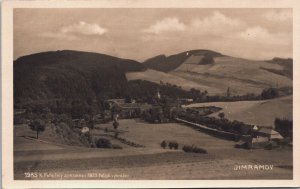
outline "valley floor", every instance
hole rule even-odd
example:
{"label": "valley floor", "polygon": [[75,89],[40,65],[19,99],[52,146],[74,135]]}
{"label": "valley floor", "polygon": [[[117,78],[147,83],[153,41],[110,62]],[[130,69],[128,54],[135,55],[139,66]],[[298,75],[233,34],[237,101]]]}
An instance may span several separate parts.
{"label": "valley floor", "polygon": [[[128,179],[225,179],[292,179],[293,155],[291,148],[285,148],[274,150],[262,150],[264,149],[250,150],[236,149],[233,147],[236,142],[220,139],[192,129],[182,124],[175,123],[157,124],[152,124],[146,123],[138,119],[120,120],[120,125],[118,129],[123,132],[119,136],[133,142],[146,146],[141,148],[136,148],[122,143],[111,136],[112,143],[120,145],[124,149],[104,149],[77,147],[59,144],[52,142],[46,141],[47,137],[42,138],[45,133],[41,134],[41,140],[36,140],[29,137],[34,137],[35,133],[27,130],[26,125],[19,126],[15,126],[14,149],[14,176],[16,180],[31,179],[93,179],[97,180],[104,179],[117,179],[121,180]],[[193,144],[207,150],[209,154],[202,154],[186,153],[181,150],[182,145],[189,145]],[[273,166],[272,170],[233,170],[237,165],[269,165]],[[179,144],[179,150],[162,149],[160,146],[162,140],[176,140]],[[92,134],[96,136],[103,136],[110,137],[104,132],[104,128],[112,129],[112,123],[97,125]]]}

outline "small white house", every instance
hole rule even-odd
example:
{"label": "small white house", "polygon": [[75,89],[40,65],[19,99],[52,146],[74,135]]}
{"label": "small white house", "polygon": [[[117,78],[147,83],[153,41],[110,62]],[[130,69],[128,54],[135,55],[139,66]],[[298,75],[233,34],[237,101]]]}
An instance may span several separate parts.
{"label": "small white house", "polygon": [[89,128],[88,127],[84,127],[81,129],[81,133],[85,133],[89,132]]}

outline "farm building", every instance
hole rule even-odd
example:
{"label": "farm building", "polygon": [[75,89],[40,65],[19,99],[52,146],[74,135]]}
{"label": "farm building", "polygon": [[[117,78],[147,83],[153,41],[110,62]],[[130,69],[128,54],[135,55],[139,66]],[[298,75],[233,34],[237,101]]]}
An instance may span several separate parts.
{"label": "farm building", "polygon": [[260,137],[266,137],[270,140],[282,139],[284,138],[280,135],[281,134],[271,128],[263,127],[261,128],[257,131],[257,136]]}
{"label": "farm building", "polygon": [[178,102],[182,104],[183,103],[192,103],[193,101],[193,99],[191,98],[181,98],[177,100],[179,101]]}
{"label": "farm building", "polygon": [[84,127],[81,129],[81,133],[85,133],[89,132],[89,128],[88,127]]}
{"label": "farm building", "polygon": [[121,110],[120,113],[120,117],[123,118],[133,118],[138,117],[140,113],[140,109],[139,104],[135,103],[125,103],[123,104],[119,104],[120,110]]}

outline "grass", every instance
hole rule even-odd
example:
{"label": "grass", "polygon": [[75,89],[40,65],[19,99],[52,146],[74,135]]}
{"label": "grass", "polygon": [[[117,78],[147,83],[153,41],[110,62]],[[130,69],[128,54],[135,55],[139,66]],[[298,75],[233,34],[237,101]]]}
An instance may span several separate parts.
{"label": "grass", "polygon": [[[241,95],[251,93],[260,94],[263,89],[271,87],[289,87],[293,85],[292,79],[281,74],[276,74],[276,72],[280,73],[284,68],[277,64],[266,62],[249,60],[227,56],[221,57],[215,57],[215,64],[199,65],[197,63],[201,60],[202,56],[192,56],[184,62],[176,69],[168,73],[161,72],[149,69],[143,72],[135,72],[127,73],[126,76],[128,80],[142,79],[158,83],[161,81],[182,86],[183,88],[188,90],[192,88],[198,89],[202,91],[207,90],[210,95],[221,94],[226,94],[227,87],[230,87],[231,93],[234,95]],[[274,72],[268,71],[268,69],[276,70]]]}
{"label": "grass", "polygon": [[[292,121],[293,117],[293,103],[292,96],[288,96],[286,97],[278,98],[270,100],[258,101],[250,101],[228,102],[218,102],[200,103],[188,105],[187,107],[215,106],[223,108],[222,112],[226,113],[225,114],[225,118],[232,120],[236,120],[244,122],[250,124],[266,126],[274,126],[274,121],[276,117],[281,118],[286,118]],[[219,112],[215,113],[210,115],[211,116],[218,117]]]}
{"label": "grass", "polygon": [[[274,150],[269,151],[265,150],[256,150],[250,151],[234,148],[234,142],[216,138],[177,123],[151,124],[138,120],[129,119],[119,120],[120,125],[118,129],[125,132],[120,132],[120,137],[145,145],[145,148],[136,148],[126,145],[120,150],[77,147],[73,146],[52,144],[48,144],[27,139],[21,136],[29,134],[25,127],[19,126],[15,127],[17,135],[14,139],[14,163],[15,179],[24,179],[24,171],[36,172],[75,173],[87,174],[89,173],[106,174],[124,174],[129,176],[124,179],[239,179],[246,178],[263,179],[261,178],[276,179],[291,178],[293,170],[280,168],[280,166],[292,166],[292,153],[291,148]],[[255,172],[239,172],[233,171],[233,167],[237,164],[253,164],[258,163],[263,164],[270,163],[277,166],[273,173]],[[186,153],[181,150],[183,145],[191,145],[193,144],[207,150],[209,154],[202,154]],[[166,140],[171,141],[175,140],[181,145],[178,150],[161,149],[160,144],[162,140]],[[111,123],[97,125],[97,127],[112,127]],[[94,129],[100,136],[104,130],[99,129]],[[41,134],[41,138],[47,139],[47,132]],[[82,178],[85,179],[114,179],[112,178]]]}
{"label": "grass", "polygon": [[159,82],[162,81],[165,83],[169,83],[175,85],[180,86],[184,89],[189,90],[193,88],[201,90],[205,90],[210,91],[211,94],[217,94],[222,92],[220,90],[210,86],[208,86],[204,83],[200,84],[191,80],[178,76],[154,70],[148,69],[147,71],[141,72],[130,72],[126,73],[126,76],[128,80],[135,80],[140,79],[149,81],[157,83],[161,83]]}

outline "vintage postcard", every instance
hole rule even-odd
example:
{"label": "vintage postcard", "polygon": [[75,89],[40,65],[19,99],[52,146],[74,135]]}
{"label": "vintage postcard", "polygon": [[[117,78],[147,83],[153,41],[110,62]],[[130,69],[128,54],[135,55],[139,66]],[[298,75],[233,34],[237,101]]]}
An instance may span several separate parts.
{"label": "vintage postcard", "polygon": [[132,1],[4,1],[2,5],[2,141],[2,176],[4,188],[9,188],[124,187],[184,187],[299,186],[299,131],[297,127],[299,111],[299,63],[300,1],[278,1],[274,0],[260,1]]}

